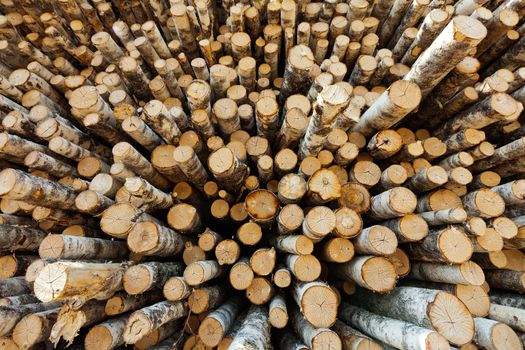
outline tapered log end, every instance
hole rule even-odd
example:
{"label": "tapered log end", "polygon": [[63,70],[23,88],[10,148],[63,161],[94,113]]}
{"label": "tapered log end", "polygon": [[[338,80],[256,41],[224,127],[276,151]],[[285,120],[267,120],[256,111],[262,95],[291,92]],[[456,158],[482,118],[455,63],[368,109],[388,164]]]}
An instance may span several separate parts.
{"label": "tapered log end", "polygon": [[438,293],[433,302],[429,307],[428,313],[431,324],[436,331],[443,336],[450,342],[457,345],[462,345],[471,341],[474,336],[474,322],[470,313],[464,304],[456,297],[451,294],[444,292]]}

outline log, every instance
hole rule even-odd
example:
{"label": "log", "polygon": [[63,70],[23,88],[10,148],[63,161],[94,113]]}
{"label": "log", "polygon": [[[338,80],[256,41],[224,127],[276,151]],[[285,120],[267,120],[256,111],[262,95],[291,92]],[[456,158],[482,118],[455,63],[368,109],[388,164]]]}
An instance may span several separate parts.
{"label": "log", "polygon": [[135,296],[131,296],[124,292],[119,292],[114,295],[106,301],[105,308],[105,314],[109,316],[114,316],[123,314],[129,311],[139,309],[145,306],[161,301],[163,295],[157,291],[154,291],[149,293]]}
{"label": "log", "polygon": [[208,314],[202,321],[198,329],[199,336],[203,343],[211,347],[217,346],[232,327],[237,317],[240,313],[245,303],[241,298],[234,296],[221,305],[221,306],[214,311]]}
{"label": "log", "polygon": [[147,221],[152,221],[158,223],[158,220],[152,216],[136,208],[132,205],[128,203],[117,203],[106,209],[102,214],[100,223],[100,227],[102,231],[111,236],[118,238],[126,238],[136,222]]}
{"label": "log", "polygon": [[[450,293],[428,289],[409,287],[399,287],[386,295],[379,295],[363,289],[356,291],[352,298],[353,302],[359,306],[365,306],[371,312],[412,323],[418,326],[433,329],[454,345],[463,345],[473,340],[475,332],[474,321],[468,310],[461,301]],[[443,316],[442,310],[448,310],[446,315],[453,313],[455,316],[452,320],[448,316]]]}
{"label": "log", "polygon": [[238,260],[231,268],[229,274],[229,280],[232,287],[237,290],[246,290],[250,286],[252,282],[254,277],[254,273],[251,267],[247,258],[243,257]]}
{"label": "log", "polygon": [[16,307],[12,306],[3,306],[0,310],[2,321],[2,325],[0,328],[0,333],[2,337],[6,336],[11,334],[16,325],[24,316],[48,310],[52,310],[60,307],[62,303],[58,302],[51,302],[49,303],[38,303],[28,304]]}
{"label": "log", "polygon": [[198,314],[202,313],[208,310],[214,309],[221,305],[225,298],[225,289],[223,285],[216,285],[214,286],[195,288],[190,295],[188,299],[188,304],[190,308],[191,312]]}
{"label": "log", "polygon": [[84,345],[86,349],[96,349],[100,347],[102,349],[113,349],[124,344],[123,334],[129,317],[129,315],[123,315],[98,324],[89,330],[84,340]]}
{"label": "log", "polygon": [[322,350],[328,349],[341,350],[342,348],[342,342],[338,335],[333,331],[327,328],[316,328],[307,322],[299,311],[295,308],[290,311],[290,321],[293,328],[298,336],[309,349]]}
{"label": "log", "polygon": [[52,234],[47,236],[40,244],[38,252],[42,259],[74,259],[78,260],[87,259],[97,259],[101,260],[110,259],[119,259],[127,257],[129,253],[125,243],[103,239],[87,237],[78,237],[66,235],[56,235]]}
{"label": "log", "polygon": [[132,313],[129,317],[124,333],[124,341],[128,344],[134,344],[144,336],[157,329],[167,322],[181,318],[187,315],[188,311],[188,305],[184,302],[177,302],[163,301],[158,303],[145,307]]}
{"label": "log", "polygon": [[507,324],[488,319],[478,317],[474,319],[476,328],[475,342],[482,347],[488,349],[496,349],[500,347],[505,347],[517,349],[521,349],[523,346],[517,335]]}
{"label": "log", "polygon": [[1,224],[0,229],[1,235],[0,244],[3,253],[18,251],[36,251],[46,236],[45,232],[35,228],[27,227],[21,227],[12,225]]}
{"label": "log", "polygon": [[229,349],[234,350],[250,348],[265,349],[270,349],[270,326],[267,309],[264,307],[252,305],[248,310],[246,315],[235,335],[232,342],[229,347]]}
{"label": "log", "polygon": [[182,253],[186,239],[175,231],[152,221],[136,222],[129,232],[127,239],[128,248],[135,253],[148,256],[176,256]]}
{"label": "log", "polygon": [[47,340],[51,332],[51,328],[56,321],[60,308],[55,308],[44,311],[36,312],[23,317],[14,327],[12,336],[13,340],[19,348],[26,349],[30,348],[39,343]]}
{"label": "log", "polygon": [[149,262],[140,264],[129,267],[125,272],[122,281],[124,290],[130,295],[135,295],[144,293],[148,291],[162,287],[170,277],[174,276],[181,275],[183,271],[183,265],[180,263],[168,263]]}
{"label": "log", "polygon": [[335,276],[343,280],[349,280],[353,281],[361,287],[383,293],[390,291],[394,288],[397,280],[397,276],[394,265],[387,259],[383,257],[365,256],[359,256],[346,263],[333,266],[332,270]]}
{"label": "log", "polygon": [[48,302],[73,298],[88,300],[92,298],[103,300],[108,298],[117,291],[122,290],[122,279],[126,266],[125,264],[113,263],[98,263],[76,262],[61,261],[46,265],[39,273],[34,283],[34,292],[37,297],[44,302]]}
{"label": "log", "polygon": [[213,260],[205,260],[191,263],[185,268],[184,273],[184,278],[186,282],[191,286],[196,286],[212,279],[218,277],[225,272],[217,262]]}

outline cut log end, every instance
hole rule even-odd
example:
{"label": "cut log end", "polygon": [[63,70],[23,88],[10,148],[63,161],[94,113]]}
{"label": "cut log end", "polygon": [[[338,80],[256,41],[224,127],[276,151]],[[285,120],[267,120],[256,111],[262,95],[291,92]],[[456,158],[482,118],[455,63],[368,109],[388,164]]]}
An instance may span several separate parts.
{"label": "cut log end", "polygon": [[438,333],[442,335],[450,342],[457,345],[463,345],[472,341],[474,334],[474,323],[471,315],[469,311],[463,303],[459,299],[448,293],[442,292],[438,293],[433,302],[429,307],[428,315],[433,327]]}
{"label": "cut log end", "polygon": [[380,257],[373,257],[365,262],[361,270],[361,276],[363,280],[370,289],[382,293],[390,291],[395,287],[398,277],[394,266],[391,262],[384,258]]}

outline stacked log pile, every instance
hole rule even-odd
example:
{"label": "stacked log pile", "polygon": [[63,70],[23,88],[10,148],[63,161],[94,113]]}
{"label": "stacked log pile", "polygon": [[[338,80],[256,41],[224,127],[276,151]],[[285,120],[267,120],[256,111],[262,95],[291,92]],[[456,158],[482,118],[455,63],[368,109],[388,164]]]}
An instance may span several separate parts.
{"label": "stacked log pile", "polygon": [[0,1],[0,349],[40,349],[48,346],[108,350],[130,345],[137,349],[310,349],[314,350],[403,349],[459,349],[522,350],[525,338],[525,216],[525,127],[521,116],[525,102],[525,0],[354,0],[346,1],[78,0]]}

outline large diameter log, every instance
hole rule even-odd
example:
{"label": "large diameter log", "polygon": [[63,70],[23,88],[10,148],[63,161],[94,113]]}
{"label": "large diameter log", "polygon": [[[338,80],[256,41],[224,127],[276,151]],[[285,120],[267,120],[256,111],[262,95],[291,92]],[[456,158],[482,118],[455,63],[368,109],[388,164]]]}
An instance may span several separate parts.
{"label": "large diameter log", "polygon": [[32,204],[55,208],[76,210],[75,202],[76,194],[72,188],[53,181],[30,175],[20,170],[10,169],[4,169],[0,174],[0,195],[4,198],[22,200]]}
{"label": "large diameter log", "polygon": [[49,337],[53,325],[56,321],[60,308],[52,309],[38,312],[27,315],[20,320],[13,329],[13,333],[12,335],[13,339],[20,349],[29,349],[37,344],[45,341]]}
{"label": "large diameter log", "polygon": [[346,263],[333,266],[330,270],[330,272],[340,279],[353,281],[364,288],[383,293],[387,292],[394,289],[398,277],[394,266],[387,258],[370,256],[359,256]]}
{"label": "large diameter log", "polygon": [[404,79],[412,82],[418,85],[421,89],[422,96],[428,95],[433,88],[466,56],[469,51],[485,38],[487,34],[487,30],[482,23],[473,18],[465,16],[455,16],[449,23],[427,49],[423,52],[412,66],[409,72],[405,75]]}
{"label": "large diameter log", "polygon": [[2,306],[0,309],[0,318],[2,321],[0,324],[0,336],[5,336],[11,334],[11,333],[18,322],[26,315],[43,311],[59,308],[63,304],[60,302],[51,302],[49,303],[38,303],[30,304],[19,306]]}
{"label": "large diameter log", "polygon": [[178,302],[162,301],[134,312],[129,318],[124,334],[124,339],[127,344],[134,344],[143,337],[168,322],[174,320],[179,319],[187,315],[188,311],[188,307],[186,302]]}
{"label": "large diameter log", "polygon": [[87,300],[94,298],[104,300],[116,292],[122,289],[122,279],[125,269],[124,264],[112,263],[99,263],[71,262],[64,261],[46,265],[40,272],[34,283],[34,292],[37,297],[44,302],[73,298],[77,298]]}
{"label": "large diameter log", "polygon": [[48,235],[41,243],[39,249],[39,254],[42,259],[75,259],[79,260],[86,259],[98,259],[102,260],[109,259],[118,259],[128,257],[129,251],[125,243],[120,241],[113,241],[104,239],[85,237],[79,237],[67,235]]}
{"label": "large diameter log", "polygon": [[358,123],[350,129],[355,132],[359,132],[366,136],[370,136],[379,130],[387,129],[396,124],[417,107],[421,100],[421,91],[417,84],[409,81],[400,80],[393,83],[373,104],[361,117]]}
{"label": "large diameter log", "polygon": [[240,312],[244,308],[246,303],[241,297],[233,296],[214,311],[208,314],[202,321],[199,327],[198,333],[201,340],[208,346],[212,347],[217,346],[231,328]]}
{"label": "large diameter log", "polygon": [[181,275],[183,271],[183,264],[179,262],[169,263],[148,262],[132,266],[125,271],[123,278],[123,286],[125,291],[130,295],[140,294],[156,288],[161,288],[170,277]]}
{"label": "large diameter log", "polygon": [[306,283],[302,282],[296,282],[293,287],[293,296],[304,318],[312,325],[317,328],[329,328],[334,324],[337,318],[337,311],[339,304],[337,295],[330,286],[323,282],[310,282]]}
{"label": "large diameter log", "polygon": [[[394,348],[408,350],[420,350],[443,349],[449,348],[447,340],[437,332],[429,329],[417,326],[411,323],[392,318],[385,317],[368,311],[360,307],[348,304],[343,302],[341,309],[340,318],[351,326]],[[335,330],[337,333],[338,329],[336,326]],[[388,332],[383,331],[387,328]]]}
{"label": "large diameter log", "polygon": [[252,305],[248,310],[247,314],[236,333],[233,340],[228,349],[233,350],[256,349],[267,350],[271,349],[270,331],[271,327],[269,322],[268,311],[267,307]]}
{"label": "large diameter log", "polygon": [[474,336],[474,321],[470,313],[463,303],[456,297],[449,293],[435,290],[411,287],[398,287],[388,294],[384,295],[378,295],[364,289],[357,290],[352,297],[352,302],[360,306],[365,307],[370,311],[381,315],[412,323],[419,326],[435,330],[453,344],[463,345],[471,341]]}
{"label": "large diameter log", "polygon": [[46,233],[38,229],[34,228],[0,224],[0,250],[4,253],[18,251],[37,251],[39,246],[46,236]]}

